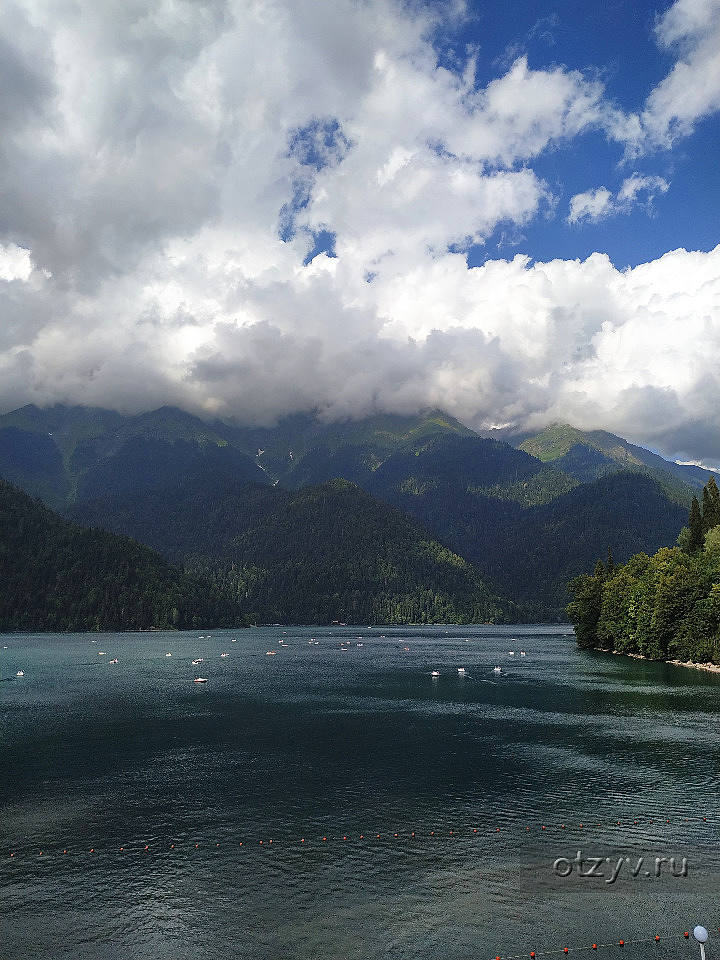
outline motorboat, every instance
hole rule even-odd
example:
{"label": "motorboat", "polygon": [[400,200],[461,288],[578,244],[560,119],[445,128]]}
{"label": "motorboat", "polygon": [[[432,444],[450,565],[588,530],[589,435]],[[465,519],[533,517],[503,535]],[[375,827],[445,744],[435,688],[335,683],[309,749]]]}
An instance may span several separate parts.
{"label": "motorboat", "polygon": [[117,664],[118,662],[118,658],[114,658],[110,660],[109,663],[113,664]]}
{"label": "motorboat", "polygon": [[17,671],[16,676],[19,677],[24,677],[24,671],[20,670],[21,671]]}
{"label": "motorboat", "polygon": [[501,667],[497,666],[493,668],[493,672],[497,674],[500,674],[501,672]]}
{"label": "motorboat", "polygon": [[458,675],[463,675],[466,673],[466,669],[463,667],[457,668]]}
{"label": "motorboat", "polygon": [[192,665],[198,665],[204,661],[204,658],[200,658],[192,661]]}
{"label": "motorboat", "polygon": [[440,672],[437,670],[432,670],[430,676],[436,678],[440,676]]}
{"label": "motorboat", "polygon": [[207,678],[199,677],[195,677],[194,680],[195,683],[207,683],[208,679]]}
{"label": "motorboat", "polygon": [[266,654],[268,656],[274,656],[276,655],[276,651],[272,650],[273,651],[267,651]]}
{"label": "motorboat", "polygon": [[171,657],[172,655],[173,654],[169,652],[164,655],[167,657]]}
{"label": "motorboat", "polygon": [[220,654],[221,658],[226,658],[230,655],[228,653],[224,652]]}

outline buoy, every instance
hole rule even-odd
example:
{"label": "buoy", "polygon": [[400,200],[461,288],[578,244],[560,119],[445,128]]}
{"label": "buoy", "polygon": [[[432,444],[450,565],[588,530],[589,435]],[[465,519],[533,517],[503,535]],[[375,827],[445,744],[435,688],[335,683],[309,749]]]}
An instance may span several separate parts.
{"label": "buoy", "polygon": [[364,835],[360,835],[359,838],[359,839],[363,840],[361,839],[364,839]]}
{"label": "buoy", "polygon": [[566,955],[569,951],[568,947],[564,947],[564,952]]}
{"label": "buoy", "polygon": [[148,851],[149,850],[149,846],[146,845],[144,848],[145,851]]}
{"label": "buoy", "polygon": [[656,935],[654,939],[655,939],[656,942],[659,942],[660,938],[659,935]]}
{"label": "buoy", "polygon": [[94,853],[95,852],[94,848],[91,848],[90,851],[90,853]]}
{"label": "buoy", "polygon": [[619,946],[624,946],[624,940],[619,940]]}
{"label": "buoy", "polygon": [[689,937],[689,932],[687,931],[685,933],[684,931],[684,936],[687,940]]}
{"label": "buoy", "polygon": [[592,945],[592,949],[595,950],[597,950],[597,944],[593,943]]}
{"label": "buoy", "polygon": [[530,953],[531,960],[535,960],[534,959],[536,956],[535,950]]}
{"label": "buoy", "polygon": [[[195,849],[199,849],[199,844],[196,843],[195,845]],[[243,843],[239,844],[242,845],[242,844]]]}
{"label": "buoy", "polygon": [[322,837],[323,842],[326,842],[327,841],[327,837],[325,836]]}

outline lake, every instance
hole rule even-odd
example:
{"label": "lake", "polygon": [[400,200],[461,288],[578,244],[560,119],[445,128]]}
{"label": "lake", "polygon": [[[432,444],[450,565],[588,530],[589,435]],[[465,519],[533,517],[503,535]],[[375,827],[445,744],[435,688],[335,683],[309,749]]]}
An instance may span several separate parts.
{"label": "lake", "polygon": [[[681,934],[701,922],[718,936],[720,863],[717,799],[720,750],[720,677],[699,671],[576,650],[569,628],[545,627],[269,628],[191,633],[0,636],[1,687],[0,956],[3,960],[145,958],[414,958],[489,958],[640,939],[623,950],[634,958],[696,956],[697,948]],[[577,851],[603,860],[605,877],[579,877]],[[687,877],[674,877],[665,863],[655,877],[655,857],[687,859]],[[627,857],[614,883],[608,883],[607,860]],[[597,954],[620,956],[623,948],[611,947]]]}

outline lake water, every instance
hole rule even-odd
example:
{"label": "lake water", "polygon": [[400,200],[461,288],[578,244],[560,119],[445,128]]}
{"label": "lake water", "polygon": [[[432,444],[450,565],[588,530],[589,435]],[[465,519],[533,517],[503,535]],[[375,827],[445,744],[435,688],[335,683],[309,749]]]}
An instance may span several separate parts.
{"label": "lake water", "polygon": [[[352,628],[272,628],[194,634],[6,635],[0,639],[0,672],[15,679],[0,683],[0,885],[0,957],[4,960],[43,958],[196,960],[200,958],[437,958],[489,958],[639,938],[623,950],[634,958],[696,956],[681,933],[702,922],[720,938],[720,820],[717,801],[720,748],[720,678],[705,672],[577,651],[569,630],[548,627]],[[630,857],[613,884],[602,877],[556,876],[553,862],[584,857]],[[654,876],[654,856],[688,858],[688,877]],[[597,954],[620,956],[623,948],[611,947]],[[206,686],[193,683],[196,672],[210,679]]]}

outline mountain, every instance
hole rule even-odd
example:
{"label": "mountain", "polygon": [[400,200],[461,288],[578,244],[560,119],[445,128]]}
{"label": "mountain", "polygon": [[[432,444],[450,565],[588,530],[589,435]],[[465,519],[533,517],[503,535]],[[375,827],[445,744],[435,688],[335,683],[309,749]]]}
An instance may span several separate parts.
{"label": "mountain", "polygon": [[205,477],[158,491],[149,490],[77,504],[73,514],[84,522],[133,535],[213,581],[224,592],[236,596],[247,616],[258,622],[325,623],[335,621],[362,623],[393,623],[482,622],[508,618],[511,606],[493,596],[474,568],[461,557],[433,540],[414,522],[343,479],[291,492],[280,487],[252,486]]}
{"label": "mountain", "polygon": [[23,630],[79,631],[208,626],[241,622],[237,604],[222,596],[209,582],[185,574],[150,549],[127,538],[102,531],[85,529],[68,522],[12,485],[0,480],[0,631]]}
{"label": "mountain", "polygon": [[[618,560],[675,541],[691,497],[709,477],[708,471],[673,463],[604,431],[584,432],[559,423],[533,435],[483,437],[441,411],[425,411],[411,416],[383,415],[331,423],[307,413],[283,418],[274,426],[249,428],[216,421],[209,423],[170,406],[131,417],[100,409],[59,407],[42,410],[29,406],[0,417],[0,473],[48,503],[104,525],[127,532],[170,557],[184,561],[189,552],[170,542],[162,524],[171,523],[178,536],[189,527],[162,500],[178,496],[173,489],[196,480],[197,504],[187,503],[187,509],[208,513],[201,487],[224,478],[245,490],[232,509],[233,524],[241,524],[241,501],[246,498],[256,545],[263,534],[258,511],[280,503],[281,498],[341,477],[414,520],[433,539],[477,569],[489,590],[523,606],[522,616],[543,619],[564,616],[566,579],[581,572],[590,558],[613,550]],[[291,609],[269,593],[257,602],[285,611],[282,619],[293,619]],[[307,525],[295,535],[287,524],[283,536],[312,537]],[[643,527],[634,520],[649,510],[653,521]],[[263,485],[276,491],[275,498],[258,494],[255,488]],[[154,510],[132,507],[137,496]],[[341,509],[340,501],[330,497],[327,509]],[[195,535],[205,542],[202,528]],[[84,514],[83,504],[94,503]]]}
{"label": "mountain", "polygon": [[[621,561],[639,550],[654,550],[675,540],[687,516],[687,509],[673,501],[654,478],[640,473],[617,472],[588,483],[571,485],[561,494],[556,486],[551,497],[525,505],[507,493],[541,483],[544,475],[530,456],[502,445],[494,449],[479,448],[448,470],[447,441],[441,441],[417,458],[414,471],[409,460],[400,465],[398,457],[379,468],[371,487],[375,494],[416,519],[437,538],[475,565],[491,588],[523,607],[523,619],[561,619],[567,602],[566,583],[611,548]],[[497,441],[477,440],[474,444],[497,444]],[[514,460],[512,454],[525,456],[526,460]],[[472,470],[473,459],[481,469]],[[449,445],[460,448],[468,442]]]}
{"label": "mountain", "polygon": [[56,406],[44,409],[30,405],[0,416],[0,475],[58,509],[71,502],[114,490],[158,487],[208,470],[242,478],[248,482],[268,482],[266,473],[250,456],[234,445],[220,432],[191,414],[169,407],[131,417],[99,408]]}
{"label": "mountain", "polygon": [[619,470],[646,474],[657,480],[673,500],[688,506],[692,496],[703,489],[712,473],[699,467],[669,461],[650,451],[604,431],[581,431],[567,424],[555,423],[537,434],[518,439],[518,448],[582,482],[586,482]]}

